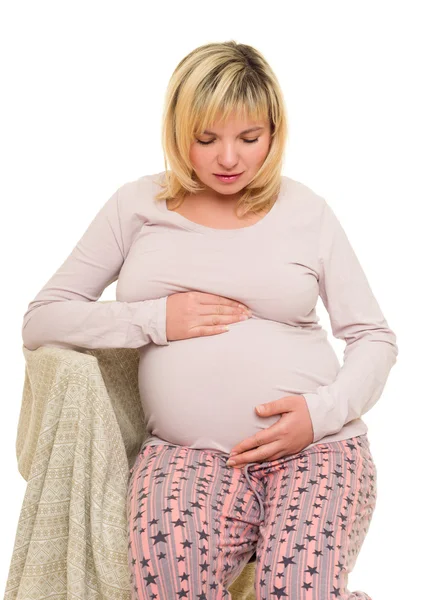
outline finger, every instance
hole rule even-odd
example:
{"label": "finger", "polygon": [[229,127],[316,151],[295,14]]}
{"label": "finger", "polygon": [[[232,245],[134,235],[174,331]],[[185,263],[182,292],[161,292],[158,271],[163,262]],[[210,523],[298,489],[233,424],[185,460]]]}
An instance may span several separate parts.
{"label": "finger", "polygon": [[208,315],[213,318],[220,318],[224,319],[229,323],[233,316],[240,317],[244,315],[251,316],[251,312],[249,310],[242,308],[238,306],[226,306],[222,305],[202,304],[200,308],[199,314],[206,316]]}
{"label": "finger", "polygon": [[281,418],[270,426],[264,429],[253,436],[242,441],[233,447],[231,451],[235,451],[239,453],[243,452],[252,448],[255,448],[275,441],[279,441],[280,437],[285,434],[285,422],[282,422],[282,418]]}
{"label": "finger", "polygon": [[[278,440],[257,448],[244,452],[233,457],[229,458],[229,462],[233,461],[232,466],[236,467],[240,467],[248,463],[255,462],[264,462],[270,459],[275,453],[279,453],[281,450],[280,442]],[[231,464],[227,465],[231,467]]]}
{"label": "finger", "polygon": [[261,446],[261,445],[270,443],[274,439],[268,439],[267,435],[264,437],[260,434],[246,439],[242,441],[231,449],[231,455],[234,451],[238,454],[257,447]]}
{"label": "finger", "polygon": [[232,307],[238,307],[247,309],[248,307],[237,301],[232,299],[217,295],[205,292],[201,292],[199,298],[201,304],[222,305]]}

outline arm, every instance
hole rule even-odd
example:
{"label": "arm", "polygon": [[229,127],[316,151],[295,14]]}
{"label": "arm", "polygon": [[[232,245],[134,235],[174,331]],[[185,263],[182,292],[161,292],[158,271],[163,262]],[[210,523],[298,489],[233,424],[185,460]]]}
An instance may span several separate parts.
{"label": "arm", "polygon": [[320,269],[319,292],[325,307],[328,312],[333,335],[346,342],[343,364],[334,381],[328,385],[319,386],[314,393],[302,394],[306,399],[314,429],[314,443],[326,435],[338,432],[349,421],[359,418],[371,408],[380,397],[391,369],[397,360],[398,350],[395,334],[389,327],[373,294],[361,265],[338,219],[329,205],[325,202],[321,219],[319,254]]}
{"label": "arm", "polygon": [[168,345],[166,334],[166,296],[156,299],[134,302],[96,302],[106,287],[116,281],[128,250],[129,231],[125,234],[124,224],[120,220],[119,204],[121,188],[119,188],[99,211],[69,256],[45,285],[29,305],[23,319],[22,335],[24,346],[31,351],[41,346],[54,346],[64,348],[137,348],[151,342],[162,345]]}

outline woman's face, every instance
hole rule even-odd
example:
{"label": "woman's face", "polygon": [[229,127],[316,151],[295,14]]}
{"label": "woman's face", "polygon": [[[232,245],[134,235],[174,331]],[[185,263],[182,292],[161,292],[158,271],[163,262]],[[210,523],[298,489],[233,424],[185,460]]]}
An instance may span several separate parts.
{"label": "woman's face", "polygon": [[[254,121],[244,120],[233,117],[223,125],[218,120],[206,130],[197,135],[190,148],[190,159],[197,177],[207,188],[205,194],[214,197],[229,196],[235,198],[256,174],[264,162],[269,151],[271,142],[269,121]],[[223,182],[214,174],[236,174],[241,173],[240,177],[231,182]]]}

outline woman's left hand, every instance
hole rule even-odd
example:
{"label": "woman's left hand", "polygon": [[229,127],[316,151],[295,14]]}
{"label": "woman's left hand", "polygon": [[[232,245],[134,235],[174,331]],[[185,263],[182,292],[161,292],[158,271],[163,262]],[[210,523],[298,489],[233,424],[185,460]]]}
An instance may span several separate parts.
{"label": "woman's left hand", "polygon": [[233,459],[236,463],[231,466],[240,467],[250,462],[264,462],[274,460],[283,456],[297,453],[313,442],[314,435],[312,423],[306,400],[303,395],[291,395],[263,404],[265,410],[261,412],[256,409],[257,414],[263,418],[277,414],[283,414],[276,423],[239,443],[232,448],[230,458],[233,451],[238,452]]}

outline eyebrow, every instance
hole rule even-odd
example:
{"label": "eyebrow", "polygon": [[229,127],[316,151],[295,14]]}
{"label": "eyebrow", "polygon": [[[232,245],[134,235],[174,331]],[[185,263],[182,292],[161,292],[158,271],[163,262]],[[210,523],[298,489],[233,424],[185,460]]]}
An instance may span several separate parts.
{"label": "eyebrow", "polygon": [[[256,126],[243,131],[239,134],[242,135],[251,132],[259,130],[265,128],[262,126]],[[201,133],[205,134],[212,135],[217,135],[216,133],[206,130]]]}

